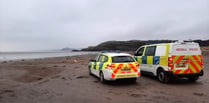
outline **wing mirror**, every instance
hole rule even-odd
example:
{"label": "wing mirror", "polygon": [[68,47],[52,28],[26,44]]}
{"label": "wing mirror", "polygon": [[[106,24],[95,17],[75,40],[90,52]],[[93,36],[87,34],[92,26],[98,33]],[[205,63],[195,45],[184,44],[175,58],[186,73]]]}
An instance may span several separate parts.
{"label": "wing mirror", "polygon": [[139,52],[138,54],[137,52],[133,54],[135,55],[133,56],[142,56],[143,53]]}
{"label": "wing mirror", "polygon": [[97,61],[93,59],[91,60],[89,61],[91,62],[95,62]]}

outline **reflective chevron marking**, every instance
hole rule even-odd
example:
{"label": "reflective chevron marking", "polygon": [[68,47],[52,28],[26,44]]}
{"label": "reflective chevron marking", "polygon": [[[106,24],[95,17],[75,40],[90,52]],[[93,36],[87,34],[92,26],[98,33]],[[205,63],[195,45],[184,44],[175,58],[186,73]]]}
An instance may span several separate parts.
{"label": "reflective chevron marking", "polygon": [[184,68],[184,69],[174,67],[174,65],[172,66],[171,69],[175,74],[180,74],[195,73],[199,73],[201,71],[202,67],[202,62],[201,64],[202,56],[200,55],[184,55],[178,56],[174,55],[173,57],[172,55],[173,61],[174,64],[180,63],[182,63],[182,60],[184,60],[183,63],[186,63],[188,66],[188,68]]}

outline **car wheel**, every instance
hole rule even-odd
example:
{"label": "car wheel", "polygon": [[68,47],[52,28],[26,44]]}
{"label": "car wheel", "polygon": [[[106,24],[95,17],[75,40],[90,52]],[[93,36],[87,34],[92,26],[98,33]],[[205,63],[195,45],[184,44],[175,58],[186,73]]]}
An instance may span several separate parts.
{"label": "car wheel", "polygon": [[104,78],[103,72],[100,72],[100,81],[101,83],[105,83],[106,81]]}
{"label": "car wheel", "polygon": [[91,71],[91,68],[89,68],[89,75],[93,75]]}
{"label": "car wheel", "polygon": [[158,70],[157,76],[159,81],[163,83],[167,83],[169,78],[168,77],[164,71],[165,70],[162,69]]}
{"label": "car wheel", "polygon": [[188,77],[189,81],[195,82],[196,81],[199,79],[199,76],[194,76],[192,77]]}
{"label": "car wheel", "polygon": [[132,83],[133,82],[136,82],[137,80],[137,78],[131,78]]}

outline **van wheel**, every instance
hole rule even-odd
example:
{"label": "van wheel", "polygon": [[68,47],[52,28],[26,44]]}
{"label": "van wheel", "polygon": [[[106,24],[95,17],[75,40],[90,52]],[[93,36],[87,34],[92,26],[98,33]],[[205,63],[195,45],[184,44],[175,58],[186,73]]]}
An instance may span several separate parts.
{"label": "van wheel", "polygon": [[194,76],[192,77],[188,77],[189,81],[195,82],[196,81],[199,79],[199,76]]}
{"label": "van wheel", "polygon": [[169,79],[164,70],[163,69],[159,69],[157,75],[159,81],[163,83],[167,83]]}
{"label": "van wheel", "polygon": [[103,72],[100,72],[100,82],[102,83],[106,83],[106,80],[104,78]]}

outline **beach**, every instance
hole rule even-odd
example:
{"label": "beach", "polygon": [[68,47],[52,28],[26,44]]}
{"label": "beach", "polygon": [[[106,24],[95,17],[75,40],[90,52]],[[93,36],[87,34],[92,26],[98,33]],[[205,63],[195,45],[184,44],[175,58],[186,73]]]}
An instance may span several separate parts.
{"label": "beach", "polygon": [[190,82],[186,79],[179,79],[175,80],[170,83],[166,84],[160,83],[156,78],[152,76],[144,75],[139,78],[136,83],[125,81],[119,81],[109,82],[105,84],[100,83],[98,78],[88,75],[88,66],[89,60],[94,58],[97,54],[91,54],[75,56],[58,57],[39,59],[34,59],[10,61],[4,61],[0,62],[0,103],[85,103],[150,103],[207,103],[209,99],[209,61],[209,57],[208,53],[203,53],[204,63],[204,76],[195,82]]}

